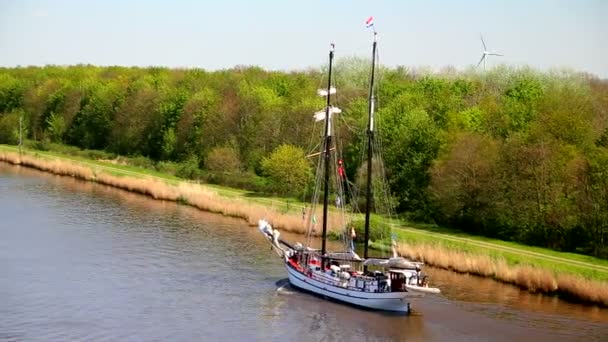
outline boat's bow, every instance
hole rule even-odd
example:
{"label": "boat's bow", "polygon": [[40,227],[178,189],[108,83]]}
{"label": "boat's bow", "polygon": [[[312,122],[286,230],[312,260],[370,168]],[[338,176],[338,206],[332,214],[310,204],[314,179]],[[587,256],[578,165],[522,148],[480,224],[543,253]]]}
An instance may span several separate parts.
{"label": "boat's bow", "polygon": [[283,241],[283,245],[286,246],[281,246],[282,241],[279,239],[280,233],[277,229],[274,229],[266,220],[262,219],[258,221],[258,229],[271,244],[272,249],[274,249],[280,257],[284,257],[286,252],[290,249]]}

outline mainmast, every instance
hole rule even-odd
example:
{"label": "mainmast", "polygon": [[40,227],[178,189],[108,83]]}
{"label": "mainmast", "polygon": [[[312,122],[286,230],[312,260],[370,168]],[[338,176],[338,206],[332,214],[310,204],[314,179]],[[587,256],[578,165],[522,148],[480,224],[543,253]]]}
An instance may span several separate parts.
{"label": "mainmast", "polygon": [[[368,259],[368,251],[370,218],[372,195],[372,164],[373,152],[372,150],[374,134],[374,83],[376,55],[376,48],[377,44],[376,37],[376,33],[374,30],[374,38],[372,52],[372,58],[371,77],[368,100],[368,124],[367,135],[368,139],[367,162],[367,178],[366,201],[365,219],[364,248],[364,259]],[[364,271],[367,271],[367,266],[364,266]]]}
{"label": "mainmast", "polygon": [[[329,71],[326,95],[325,121],[324,138],[324,190],[323,205],[322,248],[321,252],[322,260],[322,266],[324,269],[326,262],[326,242],[327,232],[329,193],[329,173],[331,140],[331,135],[330,122],[333,109],[330,105],[330,100],[332,91],[335,92],[331,87],[332,68],[334,53],[334,45],[332,42],[329,57]],[[322,91],[319,95],[324,95]]]}

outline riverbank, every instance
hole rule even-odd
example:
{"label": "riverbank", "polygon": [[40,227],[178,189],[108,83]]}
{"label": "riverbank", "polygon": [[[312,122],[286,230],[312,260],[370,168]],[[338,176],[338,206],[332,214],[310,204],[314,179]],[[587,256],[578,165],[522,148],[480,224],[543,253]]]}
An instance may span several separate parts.
{"label": "riverbank", "polygon": [[[400,243],[399,250],[403,255],[441,268],[488,277],[518,286],[529,291],[558,295],[608,307],[608,261],[581,255],[553,251],[457,234],[447,234],[408,227],[404,227],[402,223],[397,223],[396,233]],[[260,197],[245,197],[246,192],[218,187],[214,187],[182,181],[174,177],[128,166],[115,165],[110,162],[90,160],[65,156],[55,153],[26,150],[20,155],[15,147],[0,145],[0,160],[13,164],[31,167],[54,174],[74,177],[143,194],[156,199],[175,201],[204,210],[245,219],[250,224],[254,225],[260,217],[267,217],[279,229],[300,233],[305,229],[298,206]]]}
{"label": "riverbank", "polygon": [[229,196],[220,194],[217,189],[199,184],[151,175],[108,165],[102,162],[88,162],[37,151],[24,150],[22,154],[11,151],[11,147],[5,146],[0,146],[0,160],[15,165],[20,165],[63,176],[68,176],[87,181],[94,182],[149,196],[155,199],[172,201],[191,206],[203,210],[244,219],[251,225],[257,225],[257,220],[263,217],[268,219],[279,229],[302,234],[305,228],[300,216],[284,211],[273,204],[265,205],[256,201],[247,199],[236,194]]}

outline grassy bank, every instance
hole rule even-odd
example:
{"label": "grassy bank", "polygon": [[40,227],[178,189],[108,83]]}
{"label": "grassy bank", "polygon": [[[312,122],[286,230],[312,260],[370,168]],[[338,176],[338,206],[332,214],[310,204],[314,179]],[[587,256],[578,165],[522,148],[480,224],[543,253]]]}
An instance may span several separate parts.
{"label": "grassy bank", "polygon": [[13,147],[0,145],[0,161],[29,167],[59,175],[69,176],[87,181],[91,181],[106,185],[149,196],[155,199],[173,201],[192,206],[199,209],[234,217],[245,219],[251,225],[257,224],[257,220],[264,217],[272,221],[276,227],[291,232],[302,233],[305,228],[302,221],[300,210],[288,210],[276,200],[263,198],[251,199],[239,194],[240,192],[183,181],[178,181],[172,177],[164,177],[148,170],[140,170],[136,172],[134,167],[115,166],[108,162],[94,161],[86,161],[81,158],[67,157],[54,153],[26,150],[20,155]]}
{"label": "grassy bank", "polygon": [[[608,261],[576,254],[558,252],[501,241],[471,236],[455,232],[448,232],[436,226],[411,227],[402,222],[392,222],[400,244],[399,251],[405,256],[442,268],[489,277],[519,286],[530,291],[562,295],[597,304],[608,306]],[[70,176],[147,195],[156,199],[176,201],[204,210],[242,218],[254,225],[261,216],[270,219],[277,228],[289,231],[303,233],[305,228],[301,218],[301,203],[287,203],[278,199],[251,196],[245,191],[186,182],[152,170],[125,165],[116,164],[111,161],[92,160],[80,157],[68,156],[55,152],[44,152],[27,149],[21,156],[15,147],[0,144],[0,160],[11,163],[30,167],[60,175]]]}

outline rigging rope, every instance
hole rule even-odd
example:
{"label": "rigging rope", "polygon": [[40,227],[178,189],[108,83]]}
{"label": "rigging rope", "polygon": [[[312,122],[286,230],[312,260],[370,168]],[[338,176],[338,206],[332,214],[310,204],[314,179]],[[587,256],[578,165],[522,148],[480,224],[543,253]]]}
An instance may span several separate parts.
{"label": "rigging rope", "polygon": [[[308,212],[307,225],[307,232],[306,245],[310,247],[314,233],[313,232],[317,233],[317,218],[316,213],[324,184],[323,173],[325,166],[325,148],[337,151],[330,155],[330,162],[334,165],[329,165],[331,170],[334,175],[331,179],[339,180],[338,168],[336,167],[338,160],[342,159],[339,132],[334,123],[338,120],[334,120],[336,115],[330,115],[331,121],[331,130],[330,134],[334,137],[333,142],[333,149],[331,145],[326,147],[324,143],[317,143],[313,148],[313,139],[318,138],[323,135],[318,135],[316,121],[313,125],[313,128],[309,145],[309,155],[315,149],[319,151],[312,156],[318,158],[317,162],[311,206]],[[335,184],[327,184],[327,186],[334,185],[336,192],[336,196],[341,199],[341,205],[339,209],[341,223],[346,222],[346,216],[343,209],[344,201],[344,190],[341,181],[335,181]],[[347,242],[345,238],[349,236],[346,234],[340,234],[345,245]],[[328,228],[330,228],[332,214],[328,215]],[[333,79],[329,84],[335,83],[336,78],[335,73]],[[320,82],[319,89],[322,89],[322,79]],[[338,98],[334,94],[334,102]]]}

